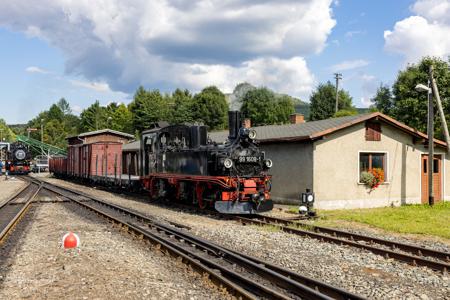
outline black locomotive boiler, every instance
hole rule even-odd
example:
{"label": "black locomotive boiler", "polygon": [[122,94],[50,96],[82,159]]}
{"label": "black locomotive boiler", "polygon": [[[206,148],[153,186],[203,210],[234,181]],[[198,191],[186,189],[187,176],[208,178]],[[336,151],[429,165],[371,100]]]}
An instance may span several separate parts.
{"label": "black locomotive boiler", "polygon": [[30,167],[31,153],[28,148],[23,142],[18,141],[10,144],[10,149],[8,153],[8,158],[6,164],[6,169],[9,174],[28,174],[30,171]]}
{"label": "black locomotive boiler", "polygon": [[172,199],[183,202],[197,204],[200,208],[213,207],[221,213],[234,214],[248,214],[267,211],[273,209],[273,203],[270,198],[271,178],[268,171],[272,165],[272,161],[266,158],[264,153],[257,145],[255,131],[241,126],[240,113],[236,111],[229,111],[229,133],[228,140],[223,144],[217,144],[207,139],[207,127],[195,125],[175,125],[163,127],[157,127],[143,132],[141,139],[140,160],[140,176],[142,184],[149,191],[151,198],[159,198]]}

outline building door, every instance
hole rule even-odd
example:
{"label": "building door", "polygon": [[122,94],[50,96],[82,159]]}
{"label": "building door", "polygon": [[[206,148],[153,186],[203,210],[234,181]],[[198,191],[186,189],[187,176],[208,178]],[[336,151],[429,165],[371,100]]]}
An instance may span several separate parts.
{"label": "building door", "polygon": [[[442,197],[442,162],[441,155],[435,155],[433,162],[433,191],[434,199],[435,203],[441,201]],[[428,169],[428,155],[423,154],[421,163],[422,167],[422,178],[421,183],[422,189],[422,195],[421,197],[422,203],[428,203],[428,178],[429,174]]]}

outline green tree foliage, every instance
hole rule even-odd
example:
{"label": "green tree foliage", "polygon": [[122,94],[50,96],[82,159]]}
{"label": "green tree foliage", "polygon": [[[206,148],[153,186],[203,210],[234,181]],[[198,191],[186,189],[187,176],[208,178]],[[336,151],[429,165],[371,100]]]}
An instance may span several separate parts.
{"label": "green tree foliage", "polygon": [[[326,84],[320,84],[317,88],[312,94],[310,98],[310,121],[331,118],[335,113],[336,88],[329,80]],[[356,109],[352,106],[352,98],[347,91],[339,90],[338,95],[338,110],[348,110],[352,111]]]}
{"label": "green tree foliage", "polygon": [[376,110],[385,114],[390,115],[392,111],[393,107],[393,97],[391,91],[389,87],[385,85],[380,85],[380,86],[377,90],[376,95],[370,100],[374,103],[371,107],[371,109],[376,109]]}
{"label": "green tree foliage", "polygon": [[159,121],[168,119],[169,109],[169,103],[165,97],[164,98],[158,90],[146,91],[141,85],[136,92],[133,100],[128,107],[132,114],[133,124],[134,129],[138,132],[141,132],[149,127],[151,123]]}
{"label": "green tree foliage", "polygon": [[80,132],[93,131],[103,129],[108,127],[108,112],[106,108],[101,106],[98,100],[90,106],[82,111],[80,115]]}
{"label": "green tree foliage", "polygon": [[356,110],[340,110],[334,114],[333,117],[338,118],[336,117],[341,117],[357,115],[358,113],[358,111]]}
{"label": "green tree foliage", "polygon": [[206,125],[212,130],[222,129],[226,128],[227,120],[227,116],[228,106],[226,101],[225,96],[218,88],[214,86],[209,87],[205,88],[199,93],[194,96],[193,102],[191,107],[192,109],[192,116],[195,121],[203,122]]}
{"label": "green tree foliage", "polygon": [[186,90],[176,89],[172,94],[171,99],[172,105],[172,109],[170,115],[170,122],[173,124],[194,123],[194,120],[192,107],[193,103],[193,97],[187,89]]}
{"label": "green tree foliage", "polygon": [[110,116],[111,118],[109,124],[109,128],[115,130],[132,134],[134,132],[133,127],[133,121],[132,114],[129,110],[126,105],[122,103],[115,108],[114,111],[111,112]]}
{"label": "green tree foliage", "polygon": [[72,114],[72,110],[71,110],[69,102],[64,98],[61,98],[57,103],[56,105],[58,106],[65,116]]}
{"label": "green tree foliage", "polygon": [[30,133],[30,137],[41,141],[41,124],[43,131],[43,142],[62,148],[66,148],[67,144],[66,137],[70,136],[78,133],[79,118],[72,114],[69,102],[62,97],[56,104],[51,105],[49,109],[40,113],[34,118],[28,122],[27,127],[30,128],[36,128],[37,130]]}
{"label": "green tree foliage", "polygon": [[0,130],[1,142],[10,142],[14,141],[15,137],[15,135],[11,129],[9,128],[4,120],[0,118]]}
{"label": "green tree foliage", "polygon": [[289,123],[289,121],[290,115],[294,113],[295,111],[294,103],[293,98],[287,95],[281,95],[276,97],[276,116],[277,122],[278,124],[282,124]]}
{"label": "green tree foliage", "polygon": [[[400,71],[392,88],[393,94],[393,107],[389,114],[400,121],[425,133],[427,126],[427,92],[419,92],[415,90],[415,86],[420,83],[426,85],[428,80],[428,73],[429,65],[432,64],[434,68],[434,76],[436,80],[442,102],[445,115],[447,120],[450,120],[450,78],[449,63],[439,58],[425,57],[419,63],[408,65],[405,70]],[[435,132],[438,137],[442,138],[440,121],[437,113],[435,113]]]}
{"label": "green tree foliage", "polygon": [[246,118],[250,118],[252,120],[252,124],[256,126],[262,125],[279,124],[288,123],[290,115],[295,112],[293,99],[286,95],[277,95],[269,89],[263,87],[249,90],[243,97],[241,111]]}

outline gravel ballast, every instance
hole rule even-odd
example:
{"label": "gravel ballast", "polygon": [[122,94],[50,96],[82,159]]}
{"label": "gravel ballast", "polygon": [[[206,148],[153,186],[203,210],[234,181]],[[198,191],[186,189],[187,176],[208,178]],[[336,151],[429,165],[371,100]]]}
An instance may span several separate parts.
{"label": "gravel ballast", "polygon": [[0,177],[0,204],[4,203],[4,202],[16,192],[25,186],[26,184],[25,182],[13,176],[8,176],[8,180],[5,180],[6,176],[4,175]]}
{"label": "gravel ballast", "polygon": [[[242,226],[234,222],[220,220],[164,208],[150,204],[131,200],[126,197],[90,188],[78,186],[79,189],[113,203],[131,208],[163,220],[168,220],[184,224],[191,227],[192,233],[241,252],[259,257],[273,263],[290,269],[297,272],[331,284],[372,299],[450,299],[449,277],[424,267],[414,267],[391,259],[387,259],[371,253],[346,246],[341,246],[280,232],[270,227]],[[77,187],[77,185],[59,180],[50,178],[49,181],[71,187]]]}
{"label": "gravel ballast", "polygon": [[[27,219],[20,223],[5,245],[0,248],[0,299],[21,299],[25,298],[40,299],[58,299],[62,298],[73,299],[225,299],[227,295],[220,293],[216,287],[180,262],[154,249],[142,241],[138,241],[108,224],[95,215],[73,204],[48,203],[34,205],[27,215]],[[81,243],[79,249],[64,250],[61,246],[63,234],[71,230],[79,235]]]}

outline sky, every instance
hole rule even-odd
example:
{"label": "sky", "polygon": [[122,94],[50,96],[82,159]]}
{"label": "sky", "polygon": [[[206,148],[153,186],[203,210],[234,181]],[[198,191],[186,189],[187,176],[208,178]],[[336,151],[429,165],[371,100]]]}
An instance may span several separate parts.
{"label": "sky", "polygon": [[198,0],[45,0],[37,1],[15,0],[1,0],[0,5],[0,117],[10,124],[25,123],[62,97],[67,99],[77,114],[98,99],[103,106],[112,101],[129,103],[138,85],[171,93],[177,87],[197,92],[208,85],[216,85],[225,93],[231,92],[238,83],[246,81],[256,86],[265,86],[279,93],[286,93],[308,102],[311,93],[319,83],[334,82],[334,73],[339,72],[343,77],[340,86],[349,92],[356,107],[368,107],[380,83],[392,85],[398,72],[408,64],[418,62],[423,55],[432,55],[446,58],[450,53],[450,0]]}

